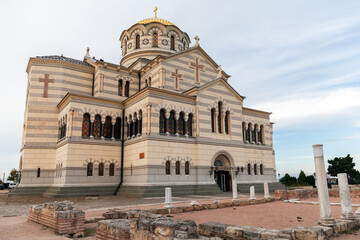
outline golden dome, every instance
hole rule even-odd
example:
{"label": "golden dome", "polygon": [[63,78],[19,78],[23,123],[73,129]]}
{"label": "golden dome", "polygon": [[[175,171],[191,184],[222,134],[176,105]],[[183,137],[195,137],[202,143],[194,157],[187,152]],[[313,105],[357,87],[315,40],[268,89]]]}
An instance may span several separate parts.
{"label": "golden dome", "polygon": [[147,24],[151,23],[156,22],[160,23],[164,25],[174,25],[174,24],[167,20],[162,19],[158,18],[149,18],[138,22],[137,24]]}

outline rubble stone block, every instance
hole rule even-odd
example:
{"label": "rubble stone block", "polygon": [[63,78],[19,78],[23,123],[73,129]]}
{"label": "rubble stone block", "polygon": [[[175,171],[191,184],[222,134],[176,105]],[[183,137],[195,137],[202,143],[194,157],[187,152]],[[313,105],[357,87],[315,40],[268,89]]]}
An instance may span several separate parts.
{"label": "rubble stone block", "polygon": [[292,238],[295,240],[313,240],[324,239],[325,237],[325,233],[323,229],[315,228],[309,228],[299,227],[292,230]]}
{"label": "rubble stone block", "polygon": [[199,224],[199,234],[202,235],[209,237],[215,237],[226,238],[226,229],[232,225],[218,223],[212,222],[208,222],[206,223]]}

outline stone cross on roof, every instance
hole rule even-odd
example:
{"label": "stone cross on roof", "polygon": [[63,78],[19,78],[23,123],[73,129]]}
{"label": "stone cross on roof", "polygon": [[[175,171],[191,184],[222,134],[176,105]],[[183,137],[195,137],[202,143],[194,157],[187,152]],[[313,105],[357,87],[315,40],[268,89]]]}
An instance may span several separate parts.
{"label": "stone cross on roof", "polygon": [[155,20],[157,17],[157,11],[158,9],[156,5],[154,10],[155,16]]}
{"label": "stone cross on roof", "polygon": [[194,46],[199,46],[199,42],[200,38],[196,35],[194,38],[196,41]]}
{"label": "stone cross on roof", "polygon": [[88,46],[86,49],[86,57],[89,58],[90,58],[90,53],[89,55],[90,48]]}
{"label": "stone cross on roof", "polygon": [[218,75],[217,73],[217,78],[221,78],[222,76],[222,71],[223,71],[221,67],[221,65],[219,65],[219,67],[217,69]]}

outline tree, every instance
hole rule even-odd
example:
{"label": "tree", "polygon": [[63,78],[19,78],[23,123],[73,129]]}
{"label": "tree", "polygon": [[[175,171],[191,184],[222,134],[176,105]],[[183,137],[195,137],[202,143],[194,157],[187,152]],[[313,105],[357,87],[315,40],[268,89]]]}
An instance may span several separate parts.
{"label": "tree", "polygon": [[14,167],[10,172],[10,173],[7,179],[9,181],[17,181],[18,177],[18,172]]}
{"label": "tree", "polygon": [[280,179],[280,182],[287,186],[292,186],[296,184],[297,182],[297,181],[296,177],[292,177],[287,173],[286,173],[283,178]]}
{"label": "tree", "polygon": [[307,177],[306,175],[306,180],[308,184],[314,187],[315,187],[315,179],[313,175],[308,175]]}
{"label": "tree", "polygon": [[308,185],[307,178],[304,172],[304,171],[301,170],[298,178],[297,181],[299,185]]}
{"label": "tree", "polygon": [[349,183],[353,183],[357,182],[354,180],[360,180],[360,173],[358,170],[354,169],[355,165],[354,161],[353,163],[353,158],[352,158],[349,153],[346,157],[336,157],[333,159],[328,160],[329,165],[328,168],[328,173],[332,176],[337,176],[338,173],[347,173],[349,181]]}

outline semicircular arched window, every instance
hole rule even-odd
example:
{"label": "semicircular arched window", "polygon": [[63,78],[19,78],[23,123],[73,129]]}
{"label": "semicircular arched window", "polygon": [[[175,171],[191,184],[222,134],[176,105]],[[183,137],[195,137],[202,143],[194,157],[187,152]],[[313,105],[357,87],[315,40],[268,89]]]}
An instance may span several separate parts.
{"label": "semicircular arched window", "polygon": [[175,40],[174,36],[171,36],[170,41],[170,48],[171,50],[175,50]]}
{"label": "semicircular arched window", "polygon": [[184,123],[185,124],[184,118],[184,114],[182,111],[179,115],[178,126],[177,133],[180,135],[185,135],[184,129],[185,129]]}
{"label": "semicircular arched window", "polygon": [[100,138],[101,136],[101,117],[100,115],[96,115],[95,117],[93,131],[93,136],[96,138]]}
{"label": "semicircular arched window", "polygon": [[108,139],[110,139],[112,136],[112,128],[111,117],[109,116],[107,116],[105,121],[104,132],[104,137]]}
{"label": "semicircular arched window", "polygon": [[175,112],[173,111],[170,112],[169,123],[169,133],[171,134],[175,134],[176,125],[175,116]]}
{"label": "semicircular arched window", "polygon": [[136,49],[139,49],[140,47],[140,35],[138,35],[140,34],[136,35]]}
{"label": "semicircular arched window", "polygon": [[190,163],[191,162],[187,161],[185,163],[185,175],[189,175],[190,171]]}
{"label": "semicircular arched window", "polygon": [[82,136],[85,137],[89,137],[90,135],[90,115],[87,113],[86,112],[83,116],[82,129]]}
{"label": "semicircular arched window", "polygon": [[92,176],[93,170],[93,163],[88,163],[87,166],[87,176]]}
{"label": "semicircular arched window", "polygon": [[115,168],[115,167],[114,163],[111,163],[109,169],[109,176],[114,176]]}
{"label": "semicircular arched window", "polygon": [[216,167],[220,167],[223,166],[223,162],[219,159],[216,159],[214,163],[215,168]]}
{"label": "semicircular arched window", "polygon": [[165,168],[166,172],[166,175],[170,175],[171,173],[171,162],[170,161],[166,161],[166,167],[165,165],[166,170]]}
{"label": "semicircular arched window", "polygon": [[153,42],[152,46],[154,47],[158,47],[158,34],[159,33],[155,32],[153,34]]}
{"label": "semicircular arched window", "polygon": [[166,125],[165,114],[165,110],[163,109],[160,110],[159,125],[159,133],[165,133],[166,131]]}

